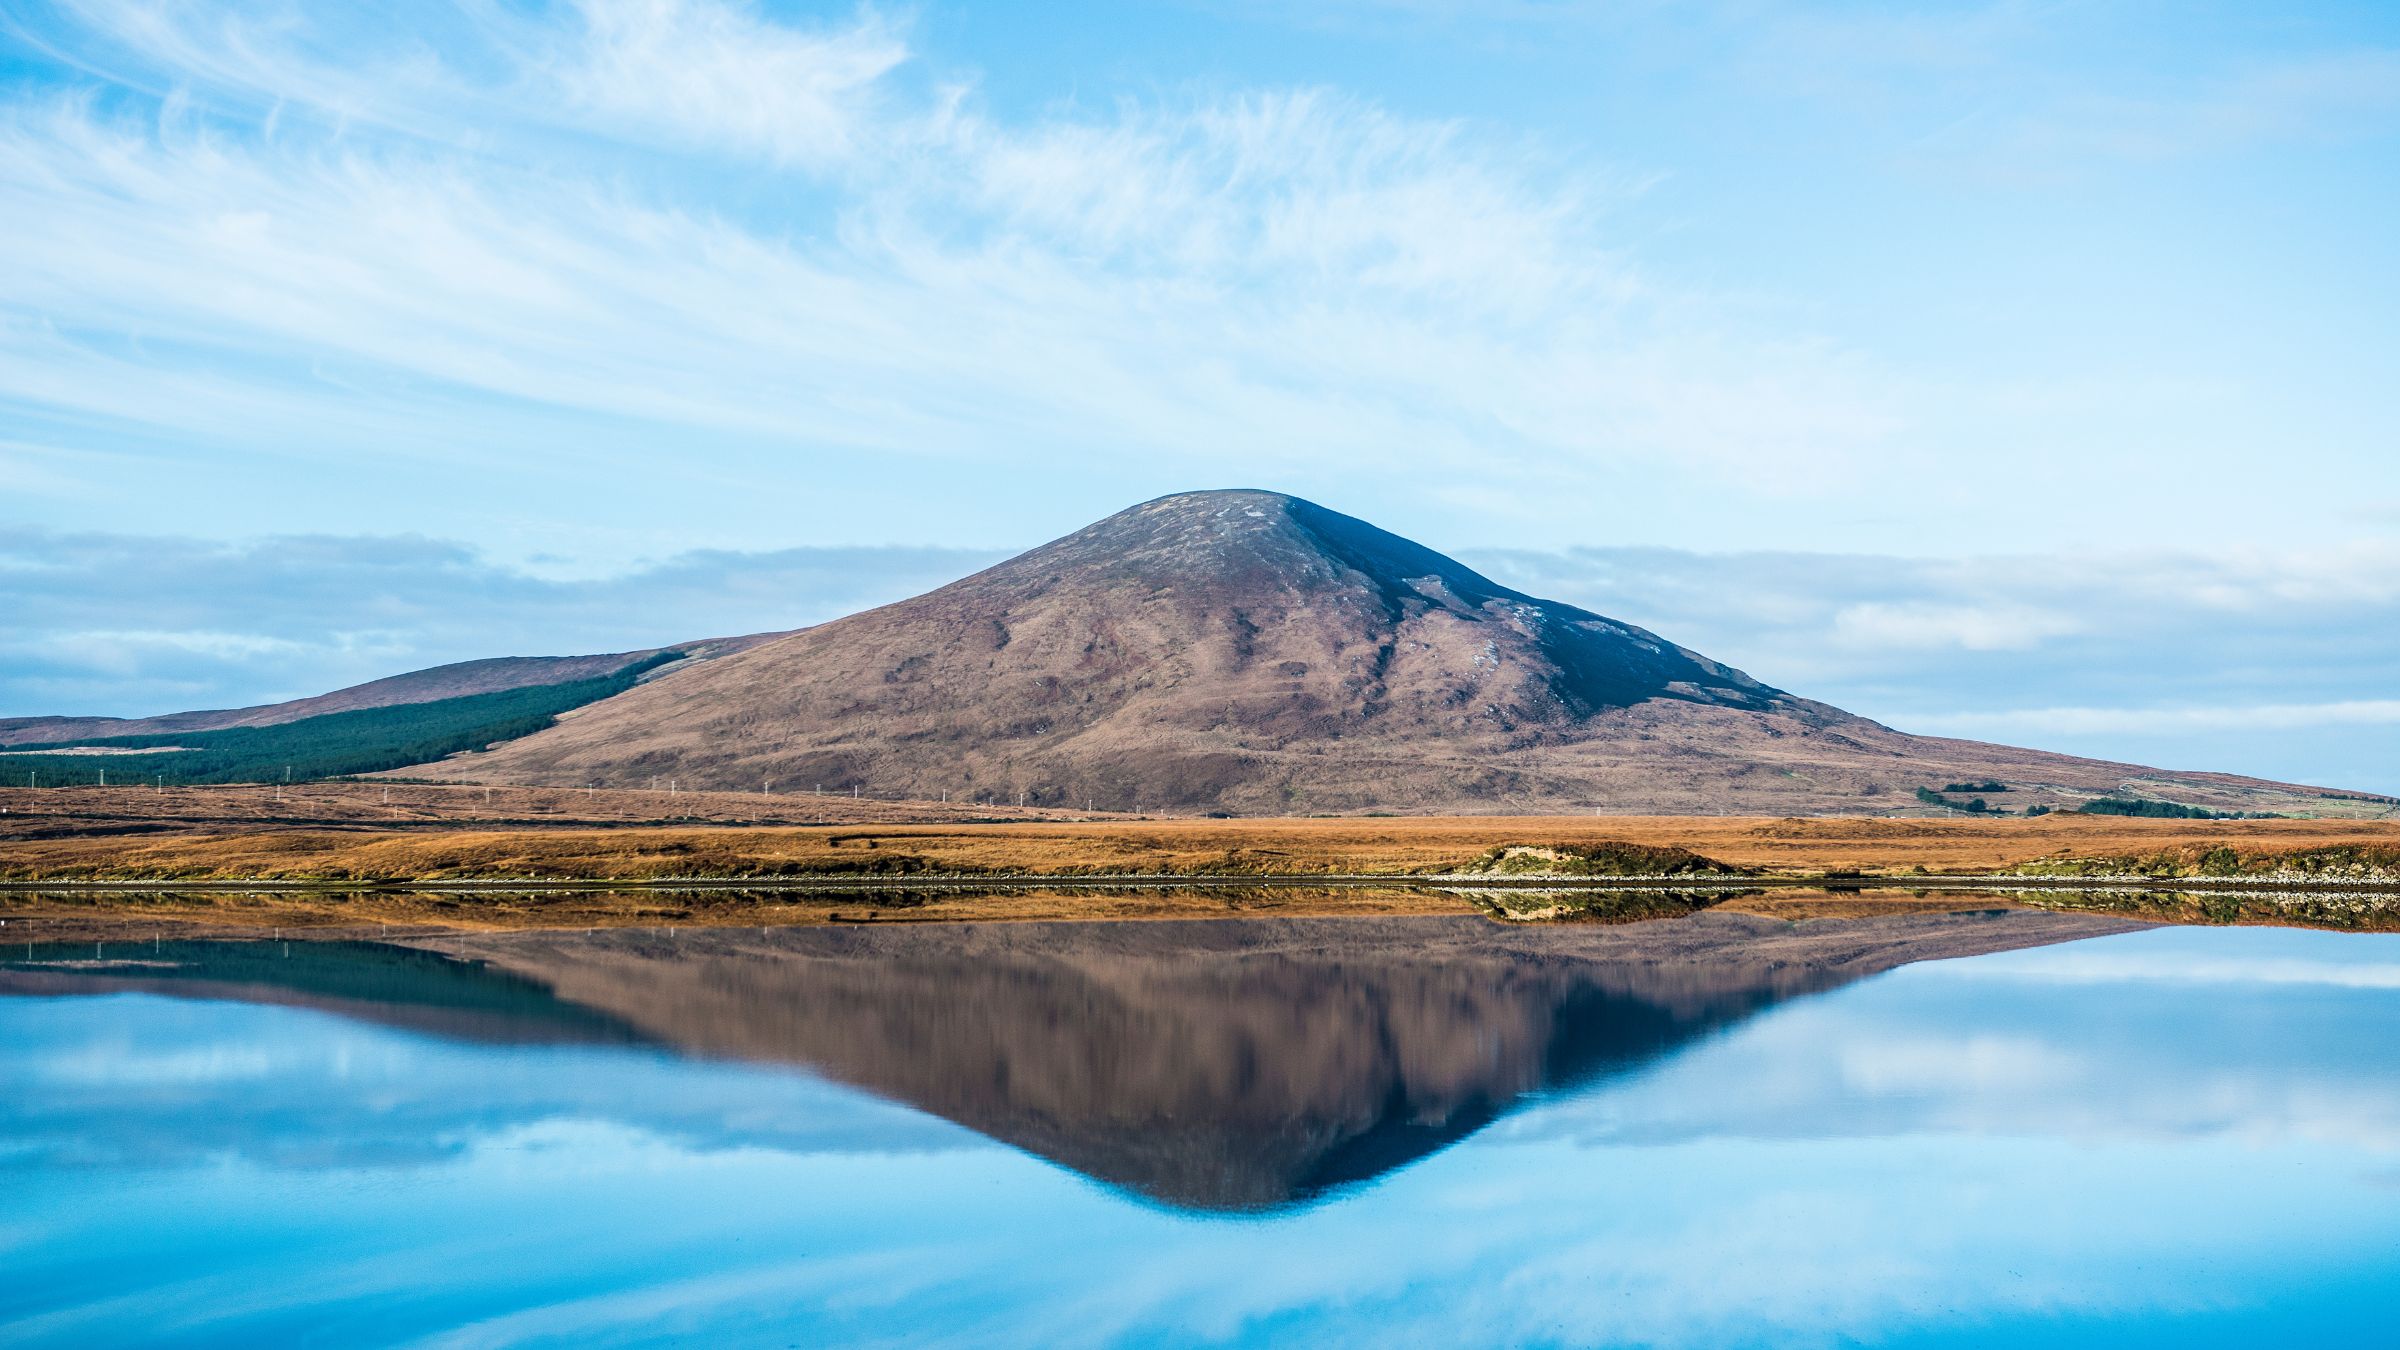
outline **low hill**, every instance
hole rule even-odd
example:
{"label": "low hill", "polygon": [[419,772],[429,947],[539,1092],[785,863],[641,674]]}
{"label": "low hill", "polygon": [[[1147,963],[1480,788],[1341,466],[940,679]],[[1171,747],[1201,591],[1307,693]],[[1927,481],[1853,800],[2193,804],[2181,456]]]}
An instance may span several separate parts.
{"label": "low hill", "polygon": [[[519,656],[478,659],[403,673],[312,697],[236,709],[189,711],[142,718],[51,716],[0,718],[0,747],[275,725],[331,714],[573,682],[609,675],[670,648],[655,648],[625,652],[559,657]],[[676,644],[684,659],[704,660],[738,651],[782,635],[770,633]]]}
{"label": "low hill", "polygon": [[650,680],[510,743],[411,772],[494,783],[631,786],[664,774],[691,788],[811,787],[999,803],[1241,813],[1593,811],[1746,814],[1923,811],[1916,792],[1956,783],[1999,784],[2010,808],[2071,806],[2101,796],[2170,800],[2217,810],[2342,810],[2326,791],[2217,774],[2175,772],[1904,733],[1769,685],[1630,624],[1505,588],[1440,553],[1303,500],[1264,491],[1182,493],[1146,503],[929,594],[787,635]]}
{"label": "low hill", "polygon": [[412,765],[538,731],[577,707],[624,692],[657,673],[753,646],[765,636],[700,641],[686,648],[575,657],[516,657],[461,663],[396,676],[307,699],[237,710],[183,713],[145,719],[29,718],[0,723],[0,781],[61,786],[130,782],[209,784],[310,779],[368,773]]}

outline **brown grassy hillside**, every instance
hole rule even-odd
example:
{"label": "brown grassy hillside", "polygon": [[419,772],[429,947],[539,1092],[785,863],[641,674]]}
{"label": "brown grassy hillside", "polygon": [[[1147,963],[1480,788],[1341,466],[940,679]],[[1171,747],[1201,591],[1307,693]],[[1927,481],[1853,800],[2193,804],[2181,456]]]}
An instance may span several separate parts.
{"label": "brown grassy hillside", "polygon": [[535,735],[410,772],[490,783],[634,786],[664,774],[701,788],[862,784],[879,794],[1077,809],[1221,811],[1250,815],[1357,812],[1877,813],[1918,810],[1915,789],[1994,778],[2013,788],[2002,804],[2063,806],[2114,793],[2245,811],[2348,810],[2317,791],[2223,775],[2171,772],[1962,741],[1914,737],[1772,687],[1634,626],[1505,588],[1446,557],[1349,517],[1273,492],[1203,492],[1152,501],[929,594],[796,633],[580,709]]}

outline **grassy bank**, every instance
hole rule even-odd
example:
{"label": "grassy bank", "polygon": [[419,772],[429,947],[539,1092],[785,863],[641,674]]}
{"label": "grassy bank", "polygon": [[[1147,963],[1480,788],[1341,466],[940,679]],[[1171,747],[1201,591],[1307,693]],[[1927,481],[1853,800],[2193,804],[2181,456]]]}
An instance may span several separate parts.
{"label": "grassy bank", "polygon": [[1521,877],[1556,871],[1574,875],[1731,874],[1839,879],[1863,876],[2023,875],[2284,878],[2354,881],[2400,879],[2400,823],[2311,821],[2210,822],[2059,816],[2026,820],[1789,819],[1662,817],[1471,817],[1418,819],[1049,821],[990,824],[874,824],[779,827],[476,828],[460,821],[422,830],[373,828],[180,830],[167,823],[150,833],[12,839],[0,843],[0,880],[18,882],[275,881],[402,883],[420,881],[755,879],[1058,876],[1423,876],[1476,872]]}

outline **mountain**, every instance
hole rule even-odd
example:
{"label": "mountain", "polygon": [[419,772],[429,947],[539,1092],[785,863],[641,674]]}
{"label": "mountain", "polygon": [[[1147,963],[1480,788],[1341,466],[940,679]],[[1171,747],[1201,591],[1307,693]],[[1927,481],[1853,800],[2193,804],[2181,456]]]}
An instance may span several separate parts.
{"label": "mountain", "polygon": [[144,718],[52,716],[0,718],[0,747],[283,725],[339,713],[426,703],[467,696],[565,684],[612,674],[664,651],[674,650],[684,659],[704,661],[783,635],[762,634],[742,637],[712,639],[666,648],[581,656],[489,658],[449,664],[388,677],[312,697],[237,709],[191,711]]}
{"label": "mountain", "polygon": [[1960,782],[2007,784],[2007,805],[2071,805],[2104,794],[2162,797],[2216,809],[2309,810],[2328,793],[2230,776],[2171,772],[1956,740],[1915,737],[1768,685],[1632,625],[1509,589],[1436,552],[1357,520],[1280,493],[1238,490],[1184,493],[1145,503],[939,590],[666,672],[520,739],[411,772],[497,783],[628,786],[666,775],[688,788],[829,790],[1118,810],[1161,808],[1239,813],[1620,811],[1798,814],[1919,809],[1915,791]]}

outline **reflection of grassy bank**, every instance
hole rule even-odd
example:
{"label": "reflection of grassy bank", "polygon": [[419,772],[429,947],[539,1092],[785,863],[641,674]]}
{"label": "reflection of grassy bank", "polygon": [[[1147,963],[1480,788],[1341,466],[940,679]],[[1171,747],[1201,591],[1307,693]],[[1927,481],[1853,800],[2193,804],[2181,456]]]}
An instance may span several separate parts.
{"label": "reflection of grassy bank", "polygon": [[1919,912],[1965,912],[2023,908],[2103,914],[2158,923],[2204,926],[2257,925],[2368,932],[2400,931],[2400,893],[2245,889],[2238,891],[2184,891],[2119,888],[2008,890],[1999,889],[1881,888],[1841,889],[1595,890],[1456,887],[1450,892],[1471,900],[1496,918],[1516,922],[1581,922],[1624,923],[1682,917],[1712,909],[1801,923]]}
{"label": "reflection of grassy bank", "polygon": [[227,936],[391,938],[447,932],[634,927],[757,927],[862,923],[1185,919],[1246,916],[1319,917],[1479,913],[1506,922],[1623,924],[1677,919],[1712,910],[1800,923],[1924,913],[2030,908],[2103,914],[2158,923],[2279,925],[2354,931],[2400,931],[2400,892],[2089,888],[2048,888],[1747,885],[1731,881],[1675,887],[1258,883],[1132,886],[980,883],[732,889],[538,889],[214,891],[130,889],[0,892],[0,957],[9,943]]}
{"label": "reflection of grassy bank", "polygon": [[1572,922],[1627,923],[1682,917],[1719,905],[1737,896],[1761,894],[1756,890],[1681,891],[1660,889],[1617,889],[1601,890],[1447,887],[1447,893],[1469,899],[1494,917],[1512,922]]}
{"label": "reflection of grassy bank", "polygon": [[1469,902],[1433,890],[1278,886],[1274,887],[1183,887],[1134,890],[1065,887],[805,890],[482,890],[428,893],[392,890],[273,892],[116,891],[22,892],[0,895],[0,956],[8,944],[189,937],[395,938],[445,932],[634,927],[745,927],[888,922],[1183,919],[1240,916],[1472,914]]}
{"label": "reflection of grassy bank", "polygon": [[2379,932],[2400,931],[2400,893],[2248,890],[2228,892],[2093,889],[2006,892],[2011,903],[2054,910],[2110,914],[2165,923],[2214,926],[2254,925]]}

